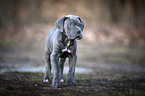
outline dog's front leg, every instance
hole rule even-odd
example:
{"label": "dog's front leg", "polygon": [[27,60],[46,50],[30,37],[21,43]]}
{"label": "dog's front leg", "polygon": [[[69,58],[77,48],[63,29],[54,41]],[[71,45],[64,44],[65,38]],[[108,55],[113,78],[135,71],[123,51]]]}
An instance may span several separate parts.
{"label": "dog's front leg", "polygon": [[53,53],[51,55],[51,63],[53,67],[53,72],[54,78],[53,76],[52,86],[55,87],[59,87],[60,86],[60,82],[59,69],[59,59],[57,54]]}
{"label": "dog's front leg", "polygon": [[59,62],[60,72],[61,70],[60,74],[61,78],[60,82],[64,82],[63,71],[64,65],[64,61],[65,63],[66,58],[60,58],[60,64]]}
{"label": "dog's front leg", "polygon": [[77,55],[76,54],[74,55],[69,57],[69,71],[67,75],[66,82],[67,85],[74,85],[75,87],[76,84],[74,76],[75,74],[75,67],[77,59]]}

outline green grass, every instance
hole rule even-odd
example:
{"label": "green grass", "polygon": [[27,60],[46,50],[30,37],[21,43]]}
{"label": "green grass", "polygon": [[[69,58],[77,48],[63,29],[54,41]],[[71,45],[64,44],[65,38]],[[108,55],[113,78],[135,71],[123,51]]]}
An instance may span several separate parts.
{"label": "green grass", "polygon": [[[145,92],[138,91],[134,91],[130,90],[129,92],[124,92],[112,93],[107,94],[106,96],[145,96]],[[105,96],[105,95],[104,94],[104,96]]]}
{"label": "green grass", "polygon": [[42,78],[30,78],[31,81],[42,81]]}
{"label": "green grass", "polygon": [[111,56],[107,58],[106,57],[106,61],[114,62],[125,63],[129,63],[130,61],[127,57],[119,56],[113,57],[115,56]]}
{"label": "green grass", "polygon": [[72,95],[74,94],[70,92],[63,92],[56,95],[57,96],[74,96],[76,95]]}
{"label": "green grass", "polygon": [[75,78],[83,79],[86,78],[90,78],[90,75],[85,74],[83,75],[77,74],[76,73]]}

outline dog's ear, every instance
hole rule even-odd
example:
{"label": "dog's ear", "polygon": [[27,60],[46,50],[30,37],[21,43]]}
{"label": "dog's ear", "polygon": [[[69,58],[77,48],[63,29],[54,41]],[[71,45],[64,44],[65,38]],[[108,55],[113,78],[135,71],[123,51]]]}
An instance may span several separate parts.
{"label": "dog's ear", "polygon": [[55,23],[57,28],[62,32],[63,32],[64,28],[64,22],[67,18],[68,17],[64,16],[63,17],[57,20],[56,23]]}
{"label": "dog's ear", "polygon": [[83,31],[84,25],[84,24],[83,20],[79,17],[78,18],[79,20],[82,24],[81,28]]}

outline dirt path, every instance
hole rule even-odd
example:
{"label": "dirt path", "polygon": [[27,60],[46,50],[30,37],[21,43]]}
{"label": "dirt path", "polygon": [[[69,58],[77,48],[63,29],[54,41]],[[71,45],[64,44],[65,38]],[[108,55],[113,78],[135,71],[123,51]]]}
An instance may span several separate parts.
{"label": "dirt path", "polygon": [[[128,64],[128,57],[126,60],[126,49],[124,52],[124,49],[118,53],[109,53],[111,52],[110,50],[106,49],[99,51],[95,52],[99,54],[94,54],[87,51],[87,49],[83,50],[79,50],[84,48],[79,48],[78,54],[79,59],[77,63],[77,68],[81,67],[86,68],[85,71],[87,71],[90,69],[94,70],[86,74],[83,72],[80,74],[76,72],[76,76],[75,76],[77,84],[77,86],[66,86],[65,83],[61,83],[61,84],[60,88],[55,88],[51,87],[51,84],[46,83],[42,83],[42,79],[44,75],[42,72],[43,70],[44,65],[43,56],[43,49],[40,50],[39,47],[34,50],[30,48],[28,47],[30,46],[24,47],[19,46],[21,47],[14,48],[17,46],[10,47],[6,47],[9,45],[0,46],[0,96],[145,96],[145,67],[137,64]],[[143,54],[135,54],[130,52],[131,58],[136,58],[135,56],[142,57],[142,59],[144,55],[143,51],[139,50],[139,51],[134,50],[133,52],[139,52]],[[111,63],[101,62],[97,62],[96,58],[110,58],[107,60],[113,60],[113,62]],[[29,72],[26,71],[12,70],[13,69],[19,69],[21,68],[25,69],[29,69],[33,70]],[[39,71],[35,71],[39,67],[43,68]],[[122,63],[113,63],[117,61]],[[112,51],[113,52],[118,52],[118,48],[116,51]],[[90,47],[88,48],[93,48],[94,47]],[[107,57],[108,55],[109,54],[109,57]]]}
{"label": "dirt path", "polygon": [[61,87],[59,88],[55,88],[51,87],[51,84],[41,82],[43,75],[43,73],[32,73],[28,72],[24,73],[14,72],[2,74],[0,74],[0,96],[45,96],[101,96],[99,95],[108,96],[144,96],[145,94],[145,74],[141,73],[134,73],[126,74],[128,73],[118,72],[119,73],[113,72],[113,74],[110,70],[110,72],[99,72],[95,73],[98,75],[81,75],[77,74],[76,77],[77,86],[66,86],[65,83],[61,83]]}

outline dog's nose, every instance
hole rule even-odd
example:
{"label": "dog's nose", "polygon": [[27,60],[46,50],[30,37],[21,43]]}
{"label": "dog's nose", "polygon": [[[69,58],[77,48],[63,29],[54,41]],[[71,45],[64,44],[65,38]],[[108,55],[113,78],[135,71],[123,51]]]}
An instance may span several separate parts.
{"label": "dog's nose", "polygon": [[78,34],[82,32],[81,31],[77,31]]}

